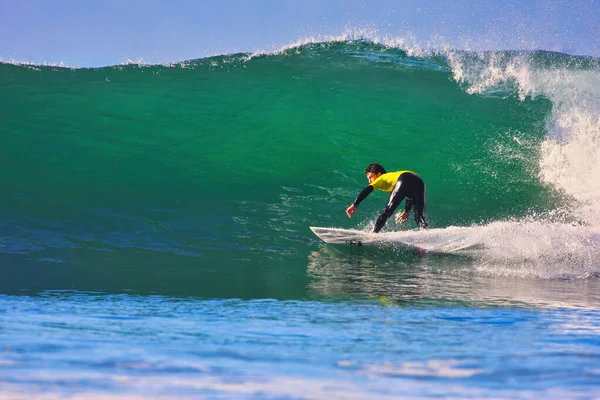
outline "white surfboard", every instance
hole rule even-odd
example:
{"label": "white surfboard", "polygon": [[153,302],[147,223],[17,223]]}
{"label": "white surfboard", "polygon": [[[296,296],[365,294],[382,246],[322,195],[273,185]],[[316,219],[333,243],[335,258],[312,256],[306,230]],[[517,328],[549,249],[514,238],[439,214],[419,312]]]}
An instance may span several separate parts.
{"label": "white surfboard", "polygon": [[381,246],[392,245],[396,247],[412,248],[418,250],[425,250],[414,244],[407,242],[403,242],[398,236],[396,232],[392,232],[393,236],[388,233],[372,233],[358,230],[320,227],[309,227],[322,241],[331,244],[339,244],[357,247],[366,246]]}
{"label": "white surfboard", "polygon": [[420,253],[466,255],[473,254],[473,251],[481,250],[481,245],[477,240],[473,240],[469,234],[469,228],[449,228],[418,230],[412,230],[395,232],[373,233],[359,230],[318,227],[309,227],[320,239],[329,244],[344,245],[358,247],[364,246],[369,247],[391,247],[409,250],[416,250]]}

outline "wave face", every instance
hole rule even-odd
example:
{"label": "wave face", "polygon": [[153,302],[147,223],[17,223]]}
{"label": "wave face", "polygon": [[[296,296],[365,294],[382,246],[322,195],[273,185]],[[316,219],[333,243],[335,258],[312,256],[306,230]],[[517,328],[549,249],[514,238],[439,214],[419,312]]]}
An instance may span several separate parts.
{"label": "wave face", "polygon": [[[220,56],[171,65],[126,65],[89,69],[0,64],[1,110],[0,183],[0,251],[2,263],[13,266],[2,284],[4,291],[74,288],[90,290],[152,292],[213,297],[297,297],[305,294],[307,255],[319,245],[307,226],[369,227],[386,200],[385,194],[371,194],[351,221],[343,214],[346,207],[367,183],[362,170],[373,161],[391,170],[408,169],[418,172],[427,183],[427,214],[431,227],[468,226],[489,249],[473,266],[490,274],[500,262],[502,273],[549,277],[564,274],[586,277],[598,270],[600,219],[600,67],[597,59],[546,52],[419,52],[390,48],[370,41],[334,41],[299,45],[273,54]],[[529,267],[527,249],[536,248],[545,253],[558,245],[560,256]],[[509,238],[513,246],[493,247]]]}

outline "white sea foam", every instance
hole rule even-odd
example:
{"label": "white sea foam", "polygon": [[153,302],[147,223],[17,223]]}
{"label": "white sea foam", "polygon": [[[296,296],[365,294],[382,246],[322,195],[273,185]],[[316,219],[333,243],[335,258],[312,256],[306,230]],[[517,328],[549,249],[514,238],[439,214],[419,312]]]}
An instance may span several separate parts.
{"label": "white sea foam", "polygon": [[593,225],[600,225],[599,213],[600,209],[600,65],[594,64],[584,67],[571,63],[564,66],[552,65],[535,65],[540,62],[531,53],[527,54],[487,53],[478,57],[474,54],[450,53],[448,57],[452,68],[454,78],[457,82],[466,84],[468,93],[481,94],[507,87],[511,87],[521,100],[542,96],[552,101],[552,111],[547,121],[546,137],[541,145],[539,163],[541,180],[557,190],[572,198],[578,205],[577,209],[578,217]]}
{"label": "white sea foam", "polygon": [[76,67],[71,63],[62,61],[58,62],[50,62],[46,61],[40,62],[34,62],[27,60],[21,60],[13,58],[9,59],[5,59],[0,56],[0,63],[16,65],[23,66],[32,69],[39,70],[39,67],[47,67],[68,68],[73,69]]}
{"label": "white sea foam", "polygon": [[446,228],[383,234],[386,239],[393,242],[395,236],[401,241],[426,249],[433,254],[440,253],[473,257],[475,269],[482,273],[497,276],[511,276],[534,277],[549,279],[576,279],[597,276],[600,272],[600,231],[597,227],[572,224],[538,221],[531,218],[526,221],[498,221],[483,226],[461,227],[450,227]]}

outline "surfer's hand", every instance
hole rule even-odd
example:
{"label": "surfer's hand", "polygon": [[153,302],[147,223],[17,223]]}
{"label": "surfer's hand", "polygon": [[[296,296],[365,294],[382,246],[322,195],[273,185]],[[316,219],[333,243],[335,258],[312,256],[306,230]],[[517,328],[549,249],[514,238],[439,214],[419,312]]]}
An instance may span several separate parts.
{"label": "surfer's hand", "polygon": [[347,214],[349,218],[351,218],[353,213],[355,212],[357,208],[353,205],[352,205],[347,208],[346,213]]}
{"label": "surfer's hand", "polygon": [[396,215],[396,222],[399,223],[403,223],[407,221],[410,215],[410,212],[407,212],[405,211]]}

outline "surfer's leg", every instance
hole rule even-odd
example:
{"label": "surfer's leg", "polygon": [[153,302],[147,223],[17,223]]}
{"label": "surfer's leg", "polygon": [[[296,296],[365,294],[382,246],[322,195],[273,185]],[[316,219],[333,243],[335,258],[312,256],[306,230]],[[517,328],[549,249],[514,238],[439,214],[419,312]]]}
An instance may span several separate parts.
{"label": "surfer's leg", "polygon": [[400,176],[393,189],[390,195],[387,205],[377,219],[375,225],[373,232],[376,233],[380,231],[383,227],[388,219],[394,212],[397,207],[400,203],[406,196],[402,176]]}
{"label": "surfer's leg", "polygon": [[417,225],[421,228],[426,228],[429,226],[428,225],[425,219],[424,213],[425,203],[424,199],[419,197],[420,198],[414,199],[414,218]]}
{"label": "surfer's leg", "polygon": [[416,223],[419,227],[423,229],[429,227],[425,219],[425,209],[426,201],[425,186],[422,180],[420,178],[419,181],[420,181],[414,191],[413,197],[414,211],[414,218]]}
{"label": "surfer's leg", "polygon": [[424,217],[426,199],[425,194],[425,185],[422,179],[418,176],[414,174],[406,174],[406,176],[403,180],[403,185],[407,200],[407,209],[414,208],[414,219],[418,227],[425,228],[428,226],[425,220],[425,215]]}

